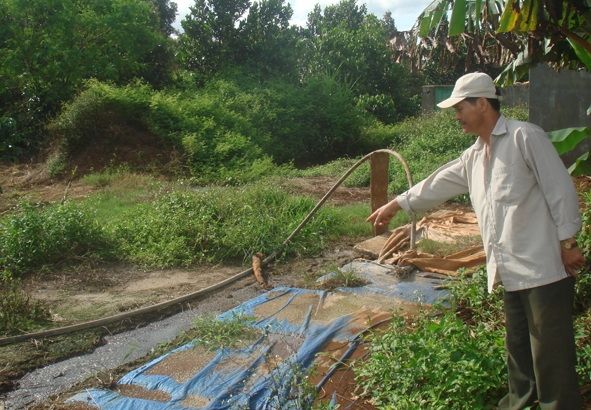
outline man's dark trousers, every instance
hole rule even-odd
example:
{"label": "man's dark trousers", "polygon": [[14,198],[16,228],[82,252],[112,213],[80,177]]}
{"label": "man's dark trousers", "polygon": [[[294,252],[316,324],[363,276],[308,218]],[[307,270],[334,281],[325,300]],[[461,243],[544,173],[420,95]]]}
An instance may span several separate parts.
{"label": "man's dark trousers", "polygon": [[582,399],[575,370],[576,354],[572,317],[575,278],[570,277],[554,283],[530,289],[505,293],[506,338],[505,343],[507,351],[507,365],[509,381],[509,393],[498,403],[501,409],[519,410],[531,405],[539,398],[541,410],[580,410],[582,406]]}

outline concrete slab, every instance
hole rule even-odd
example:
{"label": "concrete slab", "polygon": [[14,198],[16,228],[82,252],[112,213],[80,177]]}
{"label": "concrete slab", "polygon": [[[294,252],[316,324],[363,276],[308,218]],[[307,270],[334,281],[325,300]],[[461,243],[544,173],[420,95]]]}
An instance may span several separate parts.
{"label": "concrete slab", "polygon": [[369,239],[362,242],[354,246],[354,251],[362,257],[368,259],[374,260],[378,258],[381,250],[390,236],[392,231],[389,231],[385,233]]}

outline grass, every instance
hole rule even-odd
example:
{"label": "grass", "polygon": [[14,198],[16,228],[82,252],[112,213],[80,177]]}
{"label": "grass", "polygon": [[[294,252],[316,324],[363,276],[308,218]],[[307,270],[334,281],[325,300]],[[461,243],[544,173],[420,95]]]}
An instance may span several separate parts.
{"label": "grass", "polygon": [[[344,270],[334,264],[328,264],[317,271],[312,273],[305,273],[303,281],[306,288],[330,291],[340,287],[360,287],[366,285],[368,282],[359,275],[359,273],[352,269],[348,270]],[[323,280],[319,281],[320,277]]]}
{"label": "grass", "polygon": [[31,297],[21,286],[20,281],[9,276],[2,279],[0,287],[3,296],[0,300],[0,335],[12,335],[24,333],[40,327],[48,322],[50,318],[50,313],[39,301],[31,299]]}
{"label": "grass", "polygon": [[233,314],[232,319],[222,321],[217,319],[212,315],[203,315],[194,319],[192,331],[195,336],[193,342],[195,346],[202,346],[208,351],[217,350],[227,348],[233,348],[237,345],[242,347],[247,345],[260,336],[260,332],[252,326],[256,320],[253,316]]}

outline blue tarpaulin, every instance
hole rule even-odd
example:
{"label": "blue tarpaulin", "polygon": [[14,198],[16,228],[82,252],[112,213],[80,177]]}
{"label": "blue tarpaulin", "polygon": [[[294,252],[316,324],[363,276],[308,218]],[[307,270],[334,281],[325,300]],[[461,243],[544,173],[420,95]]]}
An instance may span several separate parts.
{"label": "blue tarpaulin", "polygon": [[359,340],[358,336],[373,323],[390,316],[393,309],[409,306],[409,302],[432,303],[446,295],[445,291],[438,289],[441,281],[415,275],[406,279],[398,279],[388,275],[388,268],[381,265],[355,262],[342,268],[355,270],[370,283],[360,288],[343,288],[330,292],[284,287],[274,289],[218,316],[216,320],[229,321],[245,315],[256,317],[253,327],[259,330],[260,337],[248,346],[234,349],[223,349],[211,354],[211,360],[204,365],[195,367],[194,372],[182,379],[169,372],[161,370],[163,363],[176,357],[197,352],[192,344],[187,344],[132,371],[118,381],[120,388],[132,386],[145,392],[160,393],[159,400],[134,397],[109,389],[89,389],[74,396],[67,401],[82,401],[105,410],[220,409],[264,409],[305,408],[312,400],[311,390],[302,381],[317,358],[329,343],[337,341],[353,348]]}

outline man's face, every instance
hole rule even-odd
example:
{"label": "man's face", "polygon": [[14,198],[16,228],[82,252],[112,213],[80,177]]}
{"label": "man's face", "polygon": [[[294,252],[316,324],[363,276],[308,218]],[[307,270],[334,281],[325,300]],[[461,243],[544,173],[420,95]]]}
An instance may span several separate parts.
{"label": "man's face", "polygon": [[465,100],[464,100],[454,105],[455,113],[455,118],[459,123],[462,127],[464,134],[474,134],[478,135],[478,131],[479,127],[482,123],[482,116],[483,114],[480,108],[480,101],[476,101],[475,105]]}

